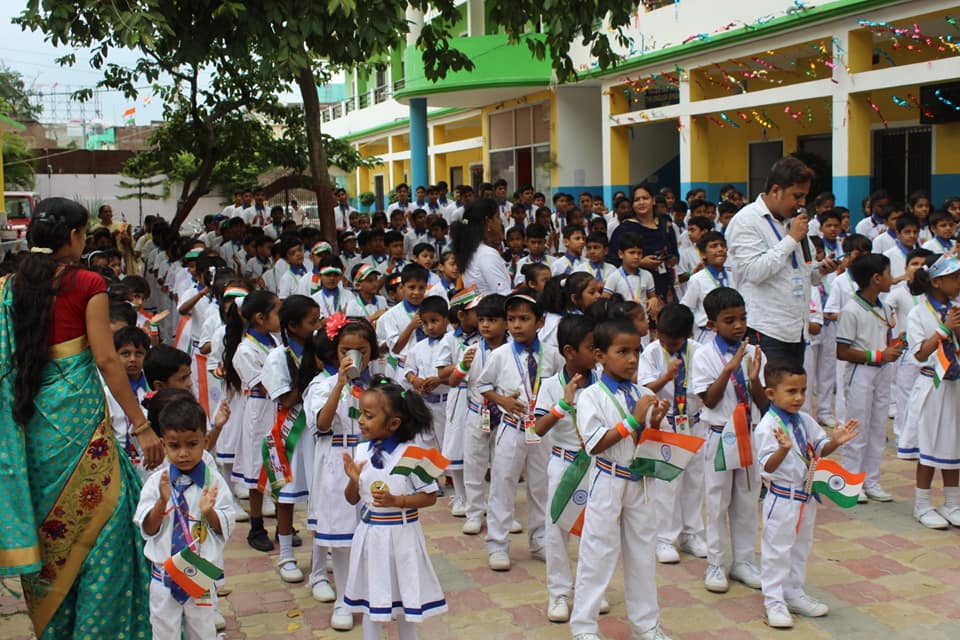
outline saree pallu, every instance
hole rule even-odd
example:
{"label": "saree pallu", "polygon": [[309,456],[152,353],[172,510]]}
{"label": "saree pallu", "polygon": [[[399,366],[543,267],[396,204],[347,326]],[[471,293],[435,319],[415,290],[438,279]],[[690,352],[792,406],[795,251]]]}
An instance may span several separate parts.
{"label": "saree pallu", "polygon": [[15,423],[12,415],[14,346],[11,307],[11,287],[4,281],[0,309],[0,487],[0,575],[20,575],[29,614],[37,637],[42,640],[76,638],[150,638],[149,599],[150,567],[142,552],[142,539],[133,522],[141,485],[129,460],[120,453],[107,417],[105,398],[91,351],[83,337],[53,346],[35,402],[36,412],[25,427]]}

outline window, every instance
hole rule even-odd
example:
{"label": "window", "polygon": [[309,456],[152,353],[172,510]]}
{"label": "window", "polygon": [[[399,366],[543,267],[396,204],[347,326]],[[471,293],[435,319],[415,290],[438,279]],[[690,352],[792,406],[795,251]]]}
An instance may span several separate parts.
{"label": "window", "polygon": [[507,180],[509,190],[517,189],[522,184],[532,184],[536,190],[546,192],[550,191],[550,103],[541,103],[535,105],[491,114],[489,122],[490,156],[490,181],[501,179]]}

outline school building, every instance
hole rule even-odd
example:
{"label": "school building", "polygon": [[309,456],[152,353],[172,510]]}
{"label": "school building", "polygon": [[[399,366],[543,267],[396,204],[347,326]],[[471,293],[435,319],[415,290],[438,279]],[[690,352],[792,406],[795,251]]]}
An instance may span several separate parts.
{"label": "school building", "polygon": [[[626,33],[629,47],[616,48],[625,58],[614,70],[601,71],[589,52],[576,42],[570,48],[579,80],[558,86],[548,60],[535,60],[525,40],[541,38],[534,25],[519,43],[512,43],[487,20],[485,0],[469,0],[461,5],[455,46],[469,55],[476,68],[433,81],[425,79],[420,53],[413,44],[418,26],[431,18],[408,10],[414,33],[375,72],[347,74],[347,100],[324,111],[324,131],[351,141],[365,156],[382,158],[384,164],[352,173],[345,184],[353,199],[365,192],[376,194],[380,209],[396,184],[423,185],[443,180],[451,186],[506,179],[511,189],[526,182],[548,195],[556,191],[601,193],[609,206],[612,193],[644,180],[685,191],[703,186],[712,200],[728,182],[752,199],[762,190],[769,165],[784,154],[799,153],[821,176],[813,188],[830,190],[857,215],[860,201],[874,188],[885,187],[895,201],[918,189],[930,192],[935,206],[960,189],[960,4],[935,0],[836,0],[819,3],[789,0],[642,0]],[[609,28],[597,20],[594,30]]]}

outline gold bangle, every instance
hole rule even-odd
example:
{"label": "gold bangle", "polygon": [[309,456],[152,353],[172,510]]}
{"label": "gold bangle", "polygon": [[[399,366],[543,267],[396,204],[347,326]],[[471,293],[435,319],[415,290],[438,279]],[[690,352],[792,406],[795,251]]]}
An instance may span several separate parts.
{"label": "gold bangle", "polygon": [[151,428],[151,422],[148,420],[143,420],[145,421],[133,429],[133,435],[137,436]]}

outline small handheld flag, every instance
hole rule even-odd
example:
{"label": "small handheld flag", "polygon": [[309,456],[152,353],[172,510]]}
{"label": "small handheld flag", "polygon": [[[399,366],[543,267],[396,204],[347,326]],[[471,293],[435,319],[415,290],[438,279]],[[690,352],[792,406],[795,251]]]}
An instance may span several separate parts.
{"label": "small handheld flag", "polygon": [[706,440],[699,437],[653,429],[644,429],[635,452],[635,458],[628,467],[636,476],[651,477],[666,481],[671,481],[678,477]]}
{"label": "small handheld flag", "polygon": [[165,561],[163,567],[168,576],[190,596],[194,598],[199,598],[212,589],[216,580],[222,578],[224,572],[219,567],[201,557],[188,546]]}
{"label": "small handheld flag", "polygon": [[855,506],[865,478],[865,473],[854,474],[849,472],[836,462],[829,459],[820,459],[816,466],[813,476],[812,490],[821,495],[828,498],[844,509]]}
{"label": "small handheld flag", "polygon": [[750,467],[753,463],[753,456],[750,429],[748,416],[749,406],[744,403],[738,403],[734,411],[733,419],[723,427],[714,461],[715,471],[724,471]]}
{"label": "small handheld flag", "polygon": [[582,529],[585,509],[589,493],[590,478],[588,473],[593,463],[592,458],[581,448],[572,461],[564,471],[555,491],[550,507],[550,520],[563,530],[575,535],[580,536]]}
{"label": "small handheld flag", "polygon": [[450,463],[450,461],[441,455],[437,450],[432,448],[428,449],[410,445],[405,450],[402,456],[392,470],[390,474],[401,475],[415,474],[423,483],[429,483],[439,478]]}

